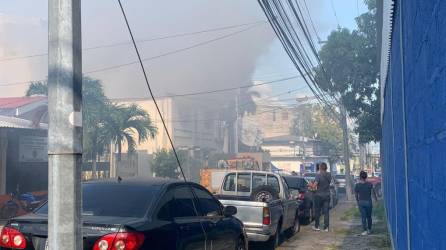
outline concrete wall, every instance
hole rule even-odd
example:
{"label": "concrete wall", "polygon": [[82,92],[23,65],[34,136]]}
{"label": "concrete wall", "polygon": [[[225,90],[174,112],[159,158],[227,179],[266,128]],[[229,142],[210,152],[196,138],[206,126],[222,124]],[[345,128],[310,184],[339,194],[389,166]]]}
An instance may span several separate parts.
{"label": "concrete wall", "polygon": [[446,170],[445,166],[446,158],[446,48],[445,44],[446,30],[446,1],[439,0],[429,1],[396,1],[396,6],[391,46],[390,66],[384,96],[383,131],[382,150],[384,189],[387,214],[395,249],[446,249],[446,212]]}

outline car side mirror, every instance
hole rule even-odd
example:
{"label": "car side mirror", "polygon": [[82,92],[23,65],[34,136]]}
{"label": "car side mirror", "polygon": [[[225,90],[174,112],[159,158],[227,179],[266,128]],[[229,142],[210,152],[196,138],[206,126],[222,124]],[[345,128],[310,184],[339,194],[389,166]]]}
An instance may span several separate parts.
{"label": "car side mirror", "polygon": [[237,212],[237,208],[234,206],[226,206],[225,208],[224,206],[223,213],[223,214],[225,217],[229,217],[235,215]]}

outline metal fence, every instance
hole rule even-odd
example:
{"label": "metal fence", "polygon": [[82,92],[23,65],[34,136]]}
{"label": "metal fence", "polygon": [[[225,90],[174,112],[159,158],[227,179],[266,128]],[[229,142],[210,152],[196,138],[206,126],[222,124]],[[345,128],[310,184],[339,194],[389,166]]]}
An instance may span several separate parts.
{"label": "metal fence", "polygon": [[446,249],[446,58],[446,1],[441,0],[419,1],[396,1],[391,44],[389,71],[384,92],[383,136],[381,147],[383,166],[384,191],[388,221],[394,247],[401,250],[410,249]]}

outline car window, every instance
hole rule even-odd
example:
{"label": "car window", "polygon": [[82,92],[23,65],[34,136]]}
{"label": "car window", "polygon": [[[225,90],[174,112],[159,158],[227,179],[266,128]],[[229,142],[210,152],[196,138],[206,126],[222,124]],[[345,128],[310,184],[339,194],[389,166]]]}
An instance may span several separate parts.
{"label": "car window", "polygon": [[163,220],[170,220],[174,217],[172,217],[172,212],[174,211],[174,207],[175,203],[173,192],[174,191],[170,190],[169,191],[165,193],[163,197],[159,203],[159,209],[157,214],[157,218]]}
{"label": "car window", "polygon": [[247,173],[245,175],[245,173],[243,174],[238,174],[237,185],[237,191],[240,192],[250,192],[251,184],[251,175]]}
{"label": "car window", "polygon": [[265,185],[266,185],[266,175],[264,174],[253,174],[253,181],[252,188],[254,189],[260,186]]}
{"label": "car window", "polygon": [[180,186],[175,188],[174,193],[174,205],[171,212],[172,212],[172,217],[176,218],[185,217],[190,217],[197,216],[196,209],[194,206],[193,199],[192,190],[190,186]]}
{"label": "car window", "polygon": [[222,209],[220,203],[208,192],[202,189],[195,187],[194,186],[194,191],[196,196],[198,200],[199,207],[202,215],[207,216],[223,215],[222,214]]}
{"label": "car window", "polygon": [[276,176],[270,175],[268,175],[267,178],[267,185],[268,185],[274,188],[279,192],[280,191],[279,182],[279,181]]}
{"label": "car window", "polygon": [[[145,187],[132,185],[120,184],[99,184],[94,183],[90,184],[83,184],[82,189],[82,206],[84,215],[93,216],[131,217],[141,218],[145,216],[152,201],[159,195],[159,187],[153,186],[149,186]],[[46,203],[35,212],[38,214],[48,214],[48,204]]]}
{"label": "car window", "polygon": [[226,176],[226,178],[223,188],[224,191],[235,191],[235,176],[237,175],[233,174],[230,174]]}

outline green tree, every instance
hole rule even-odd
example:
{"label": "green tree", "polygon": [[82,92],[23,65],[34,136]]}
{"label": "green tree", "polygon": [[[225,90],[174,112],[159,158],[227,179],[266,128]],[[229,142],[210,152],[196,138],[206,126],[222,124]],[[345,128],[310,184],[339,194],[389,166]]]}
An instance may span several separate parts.
{"label": "green tree", "polygon": [[[154,157],[152,161],[152,166],[155,173],[157,177],[177,178],[181,175],[180,174],[178,170],[178,164],[174,154],[172,150],[160,149],[162,150],[160,150],[154,154]],[[183,154],[179,154],[179,159],[183,166],[185,156]]]}
{"label": "green tree", "polygon": [[300,106],[299,112],[296,114],[296,118],[294,121],[293,131],[295,135],[313,138],[321,141],[322,146],[325,148],[328,154],[330,166],[337,162],[338,162],[342,153],[342,131],[337,120],[334,120],[330,115],[329,117],[320,105],[306,104]]}
{"label": "green tree", "polygon": [[34,81],[36,82],[31,82],[31,83],[26,92],[26,96],[30,96],[39,95],[47,96],[48,92],[47,84],[46,81]]}
{"label": "green tree", "polygon": [[379,74],[379,68],[377,60],[378,47],[377,44],[376,4],[375,0],[364,0],[368,7],[368,11],[356,18],[358,29],[351,31],[345,28],[333,31],[328,37],[327,42],[324,44],[319,53],[323,66],[316,69],[316,82],[323,90],[335,96],[339,96],[342,103],[351,117],[355,118],[357,122],[356,132],[359,133],[359,142],[364,143],[372,141],[378,141],[381,139],[380,112],[380,91],[378,82]]}
{"label": "green tree", "polygon": [[107,141],[103,133],[103,129],[108,113],[108,108],[110,103],[104,93],[103,88],[99,80],[93,79],[85,76],[83,79],[83,143],[84,159],[92,161],[92,166],[93,178],[97,178],[97,160],[99,156],[104,154],[105,150],[111,141]]}
{"label": "green tree", "polygon": [[108,106],[108,110],[106,111],[108,114],[105,118],[104,123],[101,129],[104,140],[109,141],[117,146],[118,154],[118,161],[121,161],[122,146],[125,142],[128,148],[128,152],[131,153],[135,151],[137,145],[151,138],[154,138],[157,132],[157,128],[153,125],[149,115],[146,111],[134,104],[128,105],[121,105],[113,104]]}

